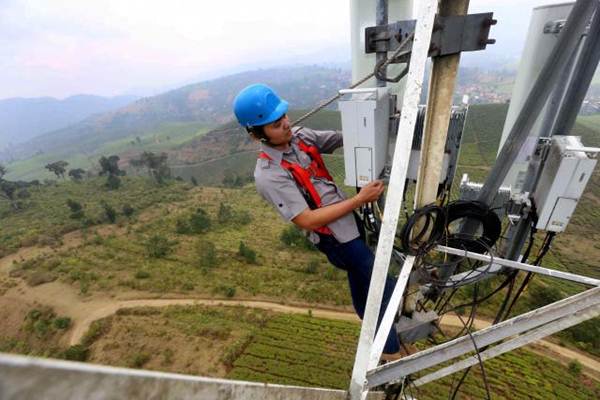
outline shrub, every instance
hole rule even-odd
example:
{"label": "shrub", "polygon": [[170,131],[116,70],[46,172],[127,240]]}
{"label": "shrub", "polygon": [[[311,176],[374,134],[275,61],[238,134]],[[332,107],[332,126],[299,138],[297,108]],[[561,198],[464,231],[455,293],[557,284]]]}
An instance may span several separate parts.
{"label": "shrub", "polygon": [[209,230],[211,226],[211,222],[209,217],[205,210],[198,208],[194,214],[190,218],[189,223],[190,231],[193,233],[203,233]]}
{"label": "shrub", "polygon": [[119,188],[121,184],[121,181],[119,177],[111,174],[109,174],[107,178],[106,185],[106,187],[110,190],[115,190]]}
{"label": "shrub", "polygon": [[35,333],[38,338],[42,338],[46,336],[47,335],[49,331],[50,325],[49,321],[45,319],[38,319],[33,325],[33,329]]}
{"label": "shrub", "polygon": [[238,252],[238,255],[241,256],[244,261],[251,264],[256,264],[257,260],[256,256],[256,252],[250,248],[242,241],[240,241]]}
{"label": "shrub", "polygon": [[71,323],[71,319],[68,317],[59,317],[54,320],[53,323],[54,328],[59,329],[67,329],[70,327]]}
{"label": "shrub", "polygon": [[249,224],[252,220],[252,218],[249,212],[244,210],[236,214],[235,218],[235,222],[241,225],[245,225]]}
{"label": "shrub", "polygon": [[190,232],[190,227],[187,220],[183,218],[180,218],[176,220],[176,233],[181,234],[189,234]]}
{"label": "shrub", "polygon": [[190,291],[194,290],[195,286],[191,283],[190,282],[186,282],[182,284],[182,289],[186,291]]}
{"label": "shrub", "polygon": [[236,288],[234,287],[226,287],[224,292],[225,292],[226,297],[230,297],[228,298],[234,297],[236,292]]}
{"label": "shrub", "polygon": [[315,246],[311,243],[301,230],[300,230],[294,225],[288,225],[282,232],[280,236],[280,240],[286,245],[293,247],[297,247],[306,249],[311,250],[316,250]]}
{"label": "shrub", "polygon": [[582,364],[577,360],[572,360],[568,365],[568,371],[573,375],[578,376],[581,374],[582,368]]}
{"label": "shrub", "polygon": [[226,204],[221,202],[219,207],[217,219],[220,224],[224,224],[229,222],[231,221],[233,216],[233,212],[232,207]]}
{"label": "shrub", "polygon": [[76,361],[86,361],[89,355],[89,350],[87,347],[77,344],[79,345],[70,346],[63,354],[63,358],[67,360]]}
{"label": "shrub", "polygon": [[116,217],[117,215],[116,211],[112,206],[107,203],[103,201],[104,202],[101,202],[102,207],[103,207],[106,218],[110,223],[114,223],[116,221]]}
{"label": "shrub", "polygon": [[138,279],[146,279],[150,277],[150,274],[146,271],[140,270],[135,273],[135,278]]}
{"label": "shrub", "polygon": [[198,184],[198,183],[195,177],[192,176],[191,179],[192,184],[195,186],[199,185]]}
{"label": "shrub", "polygon": [[149,354],[145,353],[137,353],[132,356],[132,357],[129,363],[130,368],[131,367],[140,368],[149,361],[151,357]]}
{"label": "shrub", "polygon": [[130,217],[132,216],[135,210],[133,207],[128,204],[124,204],[126,205],[123,205],[122,210],[123,215],[124,215],[129,218]]}
{"label": "shrub", "polygon": [[198,258],[198,263],[201,268],[214,268],[217,264],[216,250],[215,246],[211,241],[202,240],[197,243],[196,250],[196,254]]}
{"label": "shrub", "polygon": [[71,199],[67,199],[67,205],[69,208],[71,212],[70,218],[75,219],[80,219],[84,217],[83,206],[78,202]]}
{"label": "shrub", "polygon": [[145,244],[146,252],[149,257],[154,258],[160,258],[164,257],[169,254],[173,251],[173,247],[175,243],[170,241],[165,237],[159,234],[155,234],[148,239]]}

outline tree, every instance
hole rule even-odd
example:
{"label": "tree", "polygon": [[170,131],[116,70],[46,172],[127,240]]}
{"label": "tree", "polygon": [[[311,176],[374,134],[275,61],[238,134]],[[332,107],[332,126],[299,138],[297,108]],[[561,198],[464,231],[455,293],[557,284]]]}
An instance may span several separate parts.
{"label": "tree", "polygon": [[163,184],[165,180],[171,177],[171,171],[167,164],[167,160],[168,156],[167,153],[161,153],[159,156],[152,152],[143,151],[139,159],[135,159],[131,160],[131,165],[135,167],[144,167],[148,170],[148,174],[154,179],[157,184]]}
{"label": "tree", "polygon": [[67,205],[69,208],[71,212],[70,218],[75,219],[80,219],[84,217],[83,207],[80,203],[70,199],[67,200]]}
{"label": "tree", "polygon": [[0,179],[1,181],[6,174],[8,172],[5,166],[1,164],[0,165]]}
{"label": "tree", "polygon": [[75,168],[77,169],[71,169],[68,174],[71,178],[74,181],[78,182],[82,180],[84,175],[86,171],[80,168]]}
{"label": "tree", "polygon": [[16,200],[16,194],[18,186],[15,182],[7,181],[0,178],[0,198],[3,198],[9,202],[14,210],[18,210],[19,208],[18,202]]}
{"label": "tree", "polygon": [[197,187],[198,183],[195,177],[192,176],[191,178],[191,182],[195,187],[196,185]]}
{"label": "tree", "polygon": [[64,179],[64,175],[66,171],[66,167],[70,164],[64,160],[60,160],[55,162],[47,164],[45,168],[54,173],[57,177],[62,178]]}
{"label": "tree", "polygon": [[103,156],[99,159],[99,163],[101,168],[99,175],[102,176],[106,175],[123,176],[126,174],[125,171],[120,170],[118,164],[120,157],[116,155],[112,155],[108,157]]}
{"label": "tree", "polygon": [[120,159],[117,155],[112,155],[108,157],[102,156],[99,160],[101,170],[99,174],[101,176],[107,175],[107,180],[106,185],[108,189],[112,190],[119,189],[121,182],[119,176],[125,176],[125,171],[120,170],[118,164]]}

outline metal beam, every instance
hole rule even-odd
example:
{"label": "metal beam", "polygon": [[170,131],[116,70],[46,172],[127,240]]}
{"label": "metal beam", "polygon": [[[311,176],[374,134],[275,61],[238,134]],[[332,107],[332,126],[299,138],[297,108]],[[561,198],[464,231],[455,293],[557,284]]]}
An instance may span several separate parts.
{"label": "metal beam", "polygon": [[584,41],[573,75],[575,78],[568,88],[556,118],[556,122],[553,128],[553,134],[568,135],[573,126],[600,60],[600,16],[598,0],[595,13],[591,20],[589,29]]}
{"label": "metal beam", "polygon": [[383,349],[388,336],[388,332],[392,326],[403,297],[403,293],[408,281],[415,260],[414,256],[408,255],[403,263],[403,267],[399,276],[395,287],[386,309],[373,343],[368,369],[370,370],[376,367],[382,354]]}
{"label": "metal beam", "polygon": [[420,386],[449,375],[461,370],[475,365],[479,363],[479,358],[483,361],[500,355],[541,339],[557,332],[571,327],[584,321],[600,315],[600,306],[593,306],[542,326],[508,341],[502,343],[480,353],[478,358],[476,354],[449,366],[438,370],[422,377],[413,382],[416,386]]}
{"label": "metal beam", "polygon": [[435,247],[438,251],[454,255],[467,257],[475,260],[487,262],[512,268],[536,273],[547,276],[571,281],[591,286],[600,286],[600,280],[584,276],[533,265],[496,257],[454,248],[440,245]]}
{"label": "metal beam", "polygon": [[[408,167],[415,124],[418,111],[418,103],[422,86],[435,14],[437,10],[437,0],[428,0],[419,2],[411,59],[407,76],[402,108],[388,190],[387,200],[382,223],[366,305],[350,386],[350,398],[354,400],[362,399],[366,394],[366,376],[382,300],[385,283],[393,249]],[[402,268],[410,271],[410,266],[405,263]],[[399,287],[400,292],[404,292],[404,287]]]}
{"label": "metal beam", "polygon": [[[376,11],[376,26],[386,26],[388,23],[388,0],[377,0]],[[377,51],[376,54],[376,65],[379,65],[379,63],[383,63],[387,58],[387,51]],[[377,78],[376,83],[378,87],[386,87],[386,81]],[[387,67],[384,72],[386,76]]]}
{"label": "metal beam", "polygon": [[600,304],[600,286],[529,312],[476,332],[420,352],[394,362],[379,367],[367,375],[368,387],[374,387],[395,380],[466,354],[474,350],[474,346],[481,348],[485,347],[511,336],[522,333],[575,313],[581,310]]}

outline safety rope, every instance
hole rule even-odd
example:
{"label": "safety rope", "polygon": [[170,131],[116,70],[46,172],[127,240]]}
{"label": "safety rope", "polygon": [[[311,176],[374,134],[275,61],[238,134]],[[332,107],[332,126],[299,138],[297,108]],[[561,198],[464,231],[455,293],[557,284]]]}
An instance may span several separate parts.
{"label": "safety rope", "polygon": [[[383,70],[398,57],[408,42],[409,43],[413,38],[415,33],[411,33],[401,42],[397,50],[393,53],[391,57],[387,59],[384,63],[379,66],[376,66],[376,69],[371,73],[349,87],[349,89],[353,89],[359,86],[368,80],[376,75],[378,70]],[[310,117],[325,108],[343,95],[339,93],[334,96],[328,99],[323,102],[318,106],[314,108],[291,123],[291,126],[296,126],[306,119]]]}

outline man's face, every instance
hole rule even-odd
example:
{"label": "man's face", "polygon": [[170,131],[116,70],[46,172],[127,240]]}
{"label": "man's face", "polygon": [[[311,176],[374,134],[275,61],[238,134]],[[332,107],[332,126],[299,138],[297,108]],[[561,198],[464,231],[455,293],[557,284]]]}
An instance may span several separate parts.
{"label": "man's face", "polygon": [[265,135],[269,138],[269,143],[274,146],[286,144],[290,142],[292,134],[289,119],[286,113],[281,118],[263,127]]}

